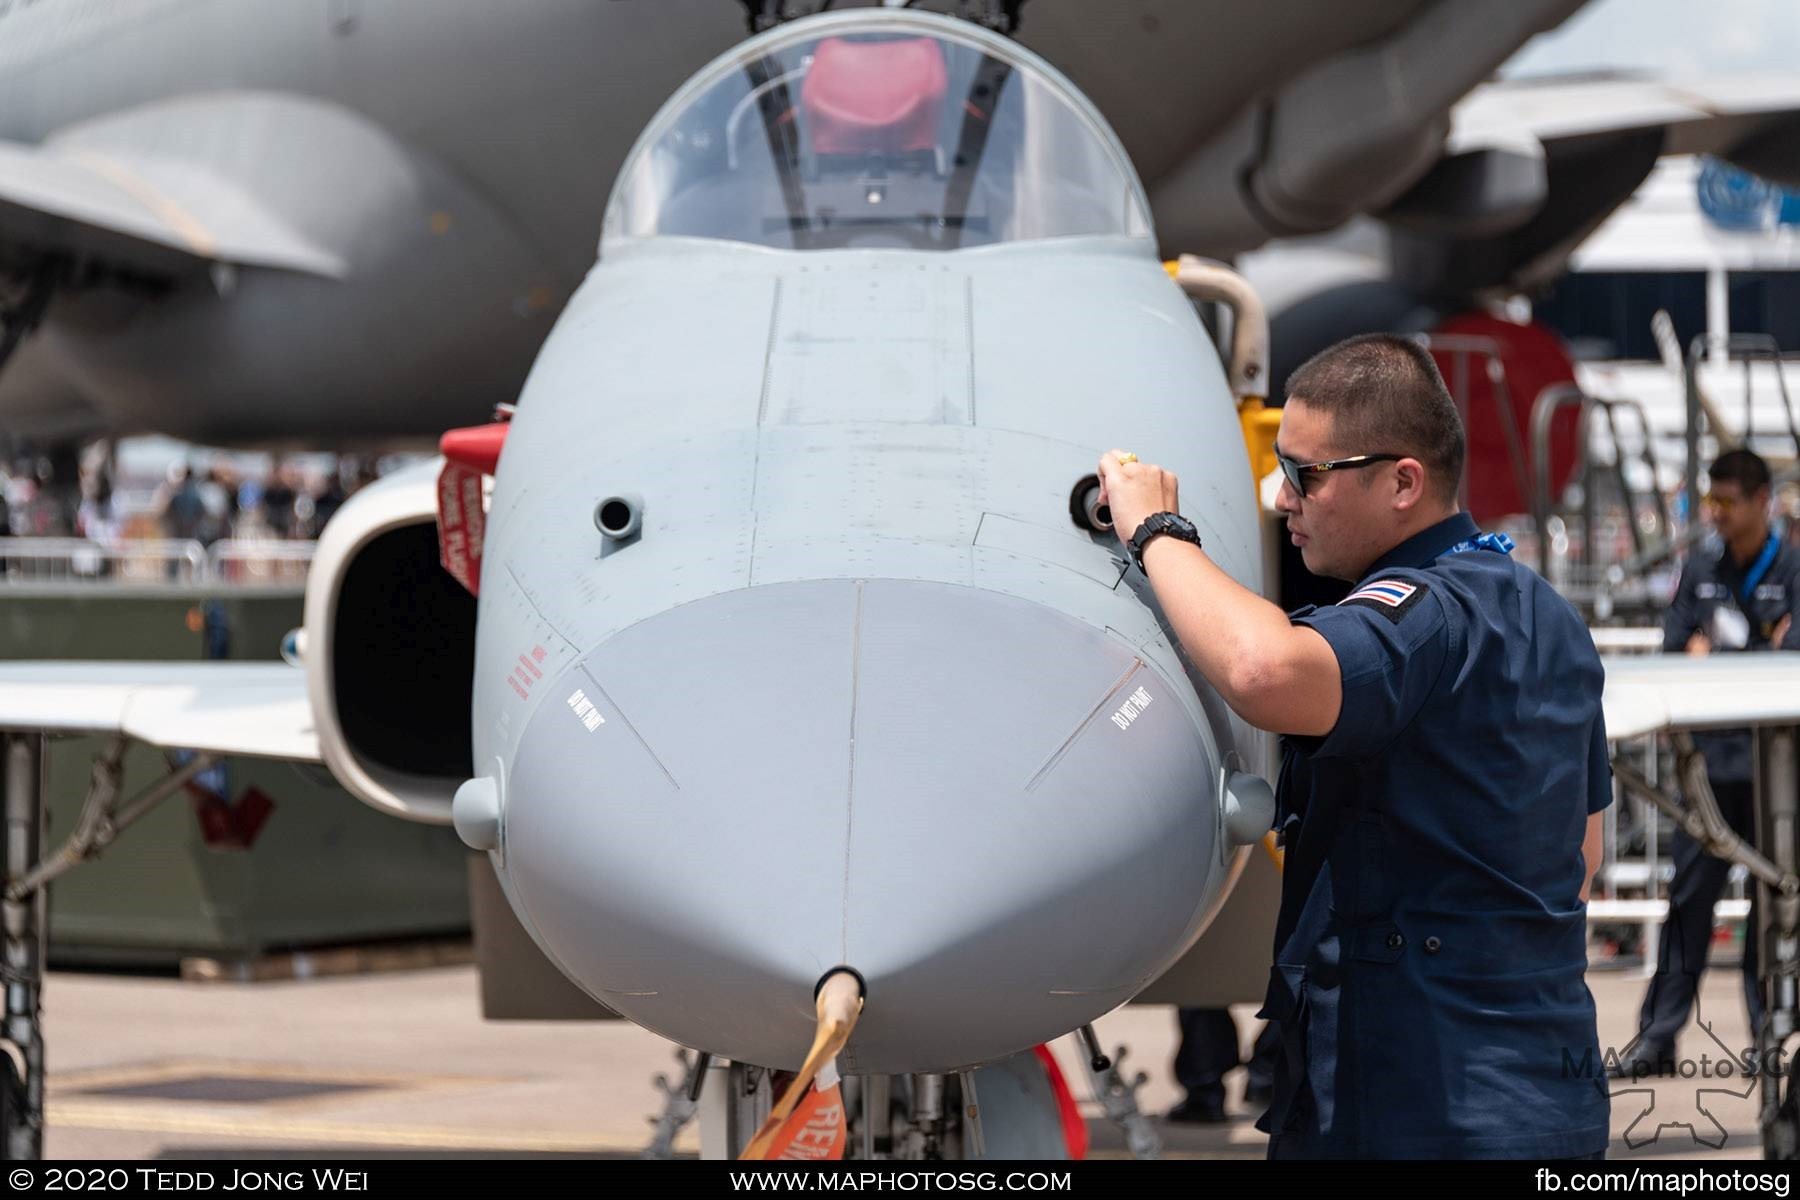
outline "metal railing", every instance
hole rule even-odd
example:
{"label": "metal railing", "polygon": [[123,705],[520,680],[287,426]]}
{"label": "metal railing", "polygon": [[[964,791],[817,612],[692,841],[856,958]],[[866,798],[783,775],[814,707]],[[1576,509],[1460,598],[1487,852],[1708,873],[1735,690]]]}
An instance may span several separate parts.
{"label": "metal railing", "polygon": [[[1650,573],[1668,560],[1661,550],[1676,541],[1673,515],[1661,488],[1662,471],[1647,413],[1636,400],[1591,395],[1571,382],[1547,386],[1534,400],[1530,417],[1533,476],[1530,496],[1537,568],[1557,589],[1596,619],[1608,620],[1621,611],[1654,607],[1664,600]],[[1566,508],[1553,493],[1550,458],[1553,424],[1562,411],[1575,409],[1579,503],[1577,510]],[[1595,416],[1604,418],[1612,450],[1610,461],[1597,459],[1591,441]],[[1639,444],[1634,456],[1621,434],[1621,413],[1633,420]],[[1642,470],[1649,484],[1640,490],[1632,485],[1630,467]],[[1569,528],[1572,520],[1579,526],[1579,542]],[[1604,491],[1615,493],[1603,503]]]}
{"label": "metal railing", "polygon": [[1762,362],[1771,366],[1781,404],[1781,408],[1796,457],[1800,459],[1800,422],[1787,386],[1782,352],[1778,341],[1771,334],[1735,333],[1721,339],[1707,334],[1698,335],[1690,342],[1685,362],[1686,422],[1685,438],[1687,457],[1684,480],[1689,497],[1697,497],[1704,430],[1718,414],[1717,406],[1704,398],[1698,375],[1700,364],[1710,351],[1718,350],[1730,361],[1742,362],[1744,390],[1743,397],[1745,425],[1742,442],[1745,447],[1752,446],[1757,435],[1754,424],[1751,370],[1753,363]]}
{"label": "metal railing", "polygon": [[[1602,820],[1603,855],[1587,908],[1589,926],[1636,927],[1640,972],[1648,977],[1657,971],[1660,928],[1669,913],[1668,889],[1673,877],[1673,860],[1667,841],[1674,835],[1656,809],[1642,799],[1626,794],[1615,782],[1615,803],[1608,807]],[[1732,868],[1725,892],[1714,905],[1714,924],[1743,922],[1749,911],[1749,882],[1742,868]],[[1654,782],[1663,771],[1663,748],[1657,735],[1632,742],[1627,749],[1645,776]]]}
{"label": "metal railing", "polygon": [[285,541],[270,539],[225,539],[208,546],[194,539],[131,539],[109,544],[81,538],[33,537],[0,537],[0,584],[87,585],[210,585],[303,584],[317,545],[310,541]]}
{"label": "metal railing", "polygon": [[[1587,556],[1591,562],[1598,557],[1595,476],[1600,469],[1609,468],[1618,489],[1634,551],[1642,553],[1647,535],[1666,541],[1671,524],[1667,503],[1656,483],[1661,478],[1648,419],[1642,405],[1634,400],[1600,397],[1585,393],[1574,383],[1558,383],[1545,388],[1534,401],[1530,418],[1534,472],[1532,506],[1534,519],[1541,529],[1556,512],[1551,482],[1551,436],[1554,419],[1564,408],[1577,408],[1576,439],[1580,456]],[[1628,459],[1619,432],[1618,412],[1629,412],[1639,428],[1641,461],[1651,480],[1649,506],[1640,519],[1639,499],[1627,476]],[[1595,462],[1591,450],[1590,423],[1596,410],[1605,417],[1614,455],[1610,463]],[[1540,551],[1540,573],[1548,575],[1547,548]]]}
{"label": "metal railing", "polygon": [[208,569],[213,582],[241,584],[284,583],[303,583],[316,551],[316,542],[267,539],[227,539],[214,543],[207,551]]}
{"label": "metal railing", "polygon": [[0,578],[9,583],[158,583],[191,584],[206,582],[209,572],[205,549],[197,540],[143,539],[109,545],[87,539],[52,537],[0,538]]}
{"label": "metal railing", "polygon": [[[1603,857],[1586,910],[1590,926],[1634,927],[1639,941],[1638,968],[1646,976],[1656,973],[1660,927],[1669,914],[1667,893],[1674,866],[1667,845],[1672,829],[1653,806],[1614,783],[1615,802],[1606,809],[1602,820]],[[1604,657],[1661,652],[1661,631],[1646,626],[1594,630],[1596,644]],[[1749,908],[1749,884],[1740,869],[1733,869],[1725,893],[1714,905],[1714,923],[1745,921]],[[1621,744],[1646,778],[1653,782],[1666,775],[1664,740],[1659,734]]]}

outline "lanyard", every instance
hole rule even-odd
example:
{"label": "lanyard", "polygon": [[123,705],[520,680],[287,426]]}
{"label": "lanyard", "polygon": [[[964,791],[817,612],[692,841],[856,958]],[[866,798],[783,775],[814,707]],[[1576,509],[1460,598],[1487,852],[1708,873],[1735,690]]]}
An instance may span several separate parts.
{"label": "lanyard", "polygon": [[1740,606],[1747,606],[1751,601],[1755,591],[1766,575],[1779,551],[1780,545],[1777,535],[1772,532],[1759,556],[1746,575],[1739,594]]}
{"label": "lanyard", "polygon": [[[1486,532],[1455,544],[1442,553],[1446,555],[1458,554],[1477,550],[1485,550],[1510,555],[1515,547],[1515,541],[1505,533]],[[1766,563],[1760,565],[1760,570],[1766,570]],[[1756,577],[1760,582],[1760,574]]]}

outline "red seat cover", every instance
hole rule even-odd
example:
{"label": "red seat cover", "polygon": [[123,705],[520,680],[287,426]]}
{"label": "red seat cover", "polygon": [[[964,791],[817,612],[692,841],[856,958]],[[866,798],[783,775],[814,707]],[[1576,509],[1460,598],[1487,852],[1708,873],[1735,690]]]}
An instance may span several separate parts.
{"label": "red seat cover", "polygon": [[820,42],[802,87],[801,98],[815,153],[843,155],[928,151],[934,147],[947,85],[947,75],[942,49],[934,39],[922,38],[872,42],[829,38]]}

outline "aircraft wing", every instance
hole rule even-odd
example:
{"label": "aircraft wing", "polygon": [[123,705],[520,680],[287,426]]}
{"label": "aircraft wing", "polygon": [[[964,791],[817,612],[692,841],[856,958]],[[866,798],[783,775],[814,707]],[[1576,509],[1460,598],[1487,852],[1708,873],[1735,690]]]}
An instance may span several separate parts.
{"label": "aircraft wing", "polygon": [[1661,133],[1664,154],[1758,155],[1781,134],[1790,153],[1760,164],[1740,163],[1757,174],[1794,176],[1796,168],[1791,156],[1800,108],[1800,78],[1789,72],[1681,82],[1623,76],[1504,81],[1479,87],[1454,109],[1445,152],[1452,154],[1529,137],[1543,145],[1580,137],[1620,137],[1643,132]]}
{"label": "aircraft wing", "polygon": [[246,663],[41,662],[0,662],[0,729],[49,734],[121,734],[157,747],[308,762],[322,761],[302,670],[284,664]]}
{"label": "aircraft wing", "polygon": [[1800,725],[1800,653],[1716,655],[1703,658],[1669,655],[1605,659],[1606,680],[1603,703],[1608,738],[1618,740],[1665,730],[1745,727],[1760,725]]}
{"label": "aircraft wing", "polygon": [[95,148],[0,141],[0,265],[60,255],[160,277],[190,273],[221,263],[288,269],[334,279],[347,270],[342,259],[313,245],[278,220],[256,198],[229,177],[190,161],[101,151]]}

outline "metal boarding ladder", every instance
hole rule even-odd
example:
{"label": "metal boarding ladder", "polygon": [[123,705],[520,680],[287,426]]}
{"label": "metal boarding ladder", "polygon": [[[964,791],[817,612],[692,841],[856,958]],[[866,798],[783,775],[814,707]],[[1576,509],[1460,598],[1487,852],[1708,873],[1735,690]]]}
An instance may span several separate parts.
{"label": "metal boarding ladder", "polygon": [[1770,364],[1776,382],[1796,462],[1800,464],[1800,425],[1786,380],[1780,344],[1772,335],[1760,333],[1736,333],[1719,340],[1706,334],[1698,335],[1690,342],[1685,362],[1686,422],[1687,461],[1685,475],[1686,492],[1690,499],[1690,510],[1694,507],[1693,499],[1699,495],[1698,480],[1700,466],[1702,428],[1712,407],[1704,401],[1698,375],[1699,366],[1710,350],[1722,349],[1727,357],[1743,364],[1745,425],[1742,442],[1748,448],[1755,438],[1752,379],[1752,367],[1757,361]]}
{"label": "metal boarding ladder", "polygon": [[[1633,399],[1592,396],[1573,383],[1561,383],[1545,388],[1534,401],[1530,415],[1533,465],[1532,518],[1538,534],[1538,570],[1548,579],[1564,578],[1566,588],[1585,600],[1601,619],[1611,616],[1614,595],[1624,580],[1618,563],[1602,568],[1598,481],[1601,470],[1608,470],[1619,494],[1632,552],[1626,563],[1638,563],[1656,546],[1669,543],[1674,522],[1661,489],[1655,485],[1661,474],[1649,418],[1642,405]],[[1551,484],[1551,432],[1556,415],[1571,407],[1578,410],[1576,438],[1580,460],[1583,575],[1578,584],[1553,559],[1553,520],[1559,516]],[[1629,482],[1629,460],[1620,437],[1622,411],[1634,418],[1640,439],[1639,460],[1652,481],[1648,498],[1640,497]],[[1596,412],[1603,414],[1614,450],[1610,464],[1596,463],[1590,448],[1591,423]]]}

